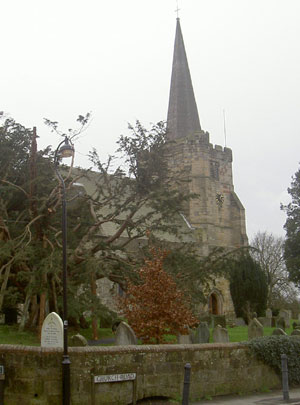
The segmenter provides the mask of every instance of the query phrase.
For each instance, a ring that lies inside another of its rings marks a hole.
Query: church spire
[[[177,23],[173,59],[172,73],[171,82],[167,123],[169,138],[173,140],[186,137],[202,130],[201,129],[193,88],[183,40],[179,18],[177,18]]]

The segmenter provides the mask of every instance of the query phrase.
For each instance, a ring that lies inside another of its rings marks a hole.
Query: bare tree
[[[266,232],[258,232],[251,242],[251,246],[255,249],[251,249],[251,254],[254,259],[259,262],[260,265],[267,277],[268,291],[267,303],[268,307],[274,307],[276,303],[284,301],[284,302],[288,302],[295,297],[295,289],[294,284],[290,282],[285,264],[284,255],[284,238],[275,236],[271,233]]]

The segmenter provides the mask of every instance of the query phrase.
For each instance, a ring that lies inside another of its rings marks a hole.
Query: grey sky
[[[92,111],[93,120],[89,128],[76,144],[76,164],[86,165],[86,153],[95,146],[103,157],[115,151],[115,142],[119,135],[127,131],[127,123],[138,119],[146,125],[166,118],[167,112],[176,18],[176,0],[117,0],[113,1],[95,0],[53,0],[49,2],[38,0],[3,0],[1,7],[1,59],[0,108],[25,126],[38,126],[39,148],[51,144],[55,147],[60,140],[43,125],[43,116],[59,122],[63,129],[74,127],[77,115]],[[224,145],[223,108],[226,112],[227,134],[227,146],[233,148],[235,189],[246,209],[247,227],[249,237],[259,230],[266,230],[278,235],[284,234],[282,227],[286,216],[279,210],[280,202],[288,202],[286,190],[300,162],[300,23],[300,0],[295,0],[179,0],[181,24],[202,128],[210,132],[211,143]]]

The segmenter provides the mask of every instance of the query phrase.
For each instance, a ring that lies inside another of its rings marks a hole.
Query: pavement
[[[267,393],[260,393],[244,396],[221,396],[215,397],[209,400],[205,400],[197,402],[190,402],[190,405],[223,405],[221,404],[228,405],[268,405],[287,404],[300,405],[300,388],[296,388],[294,389],[290,389],[289,394],[289,400],[287,401],[283,400],[283,395],[282,391],[278,390]]]

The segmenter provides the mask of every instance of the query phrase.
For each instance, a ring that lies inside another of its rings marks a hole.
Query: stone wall
[[[237,343],[227,344],[171,345],[136,346],[118,347],[111,346],[103,347],[70,348],[71,370],[71,405],[105,404],[125,405],[131,403],[133,388],[133,381],[94,384],[91,376],[127,373],[137,373],[136,387],[136,395],[137,399],[147,398],[157,396],[179,399],[182,393],[184,365],[188,362],[192,365],[191,381],[191,399],[199,399],[207,395],[213,396],[224,394],[251,392],[257,390],[274,388],[280,386],[280,380],[273,370],[254,358],[245,345]],[[61,372],[62,350],[20,346],[0,345],[0,364],[5,365],[5,405],[56,405],[61,403]]]

